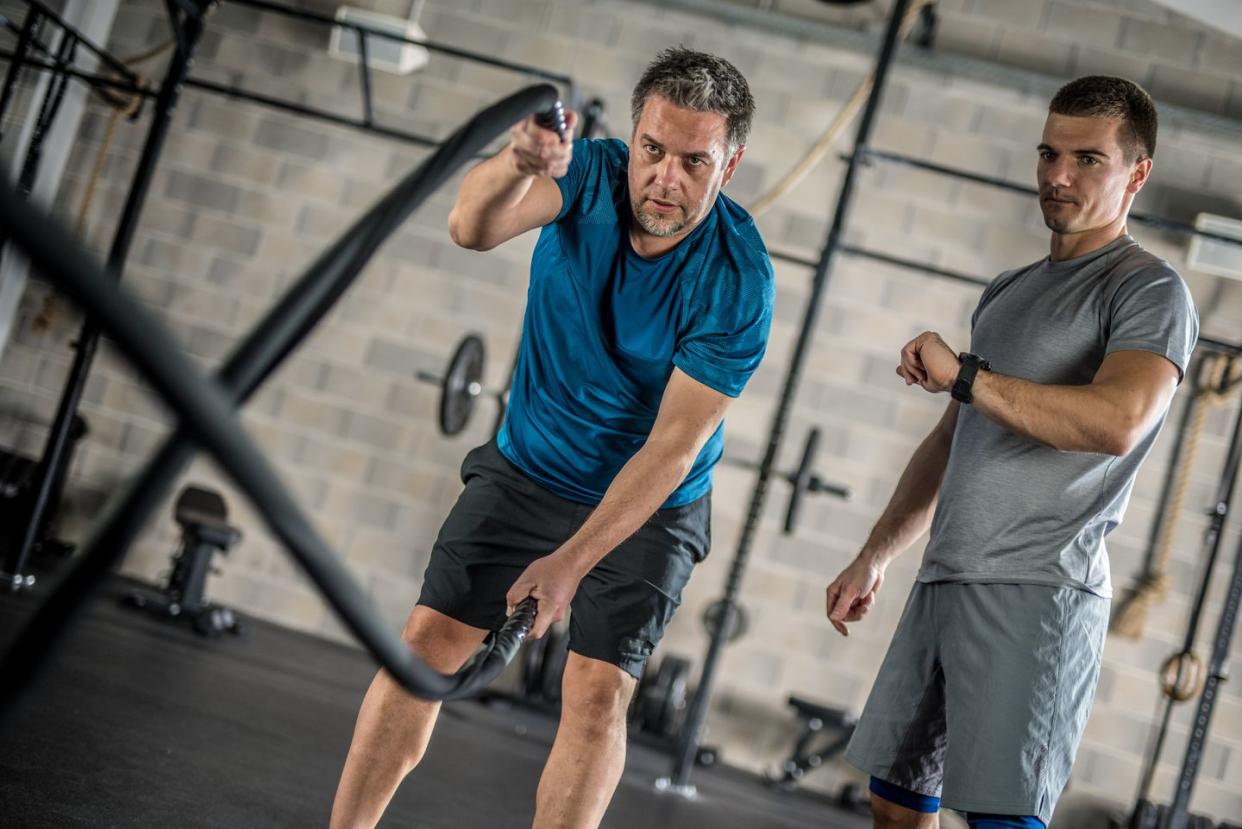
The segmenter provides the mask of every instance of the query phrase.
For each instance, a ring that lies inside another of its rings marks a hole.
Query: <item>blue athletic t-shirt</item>
[[[649,260],[634,253],[629,241],[631,211],[627,183],[628,147],[621,140],[575,140],[569,173],[557,181],[564,203],[558,218],[543,228],[533,255],[527,307],[506,420],[497,438],[500,451],[525,474],[562,497],[582,503],[598,503],[618,472],[648,438],[674,365],[696,380],[724,394],[737,397],[762,359],[769,334],[774,294],[774,275],[765,247],[750,215],[721,193],[708,216],[670,252]],[[665,502],[666,507],[688,504],[710,490],[712,469],[723,452],[722,430],[718,428],[703,448],[684,481]]]

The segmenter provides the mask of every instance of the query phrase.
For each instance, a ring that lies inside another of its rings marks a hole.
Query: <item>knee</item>
[[[910,809],[872,793],[871,798],[871,810],[875,829],[912,829],[926,825],[934,825],[931,821],[933,816]]]
[[[482,641],[487,632],[467,625],[429,608],[419,605],[413,609],[402,631],[402,639],[412,651],[436,670],[450,672],[457,670]]]
[[[571,654],[564,678],[562,698],[562,722],[596,737],[603,737],[619,730],[624,731],[626,714],[635,683],[632,677],[613,665]]]

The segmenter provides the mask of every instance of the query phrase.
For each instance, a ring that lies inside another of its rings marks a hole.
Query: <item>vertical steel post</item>
[[[371,72],[369,62],[369,49],[367,37],[367,33],[361,29],[356,29],[359,54],[359,61],[360,81],[363,99],[363,117],[366,127],[374,126],[375,121],[372,95]]]
[[[1189,804],[1202,759],[1218,686],[1226,677],[1225,666],[1242,596],[1242,544],[1240,542],[1224,605],[1218,624],[1206,677],[1178,781],[1166,821],[1167,829],[1185,829],[1188,823]],[[1188,626],[1185,651],[1193,644],[1218,556],[1225,523],[1239,470],[1242,466],[1242,405],[1240,405],[1230,440],[1226,464],[1222,474],[1205,544],[1209,550],[1205,571]]]
[[[34,492],[29,517],[19,544],[14,548],[0,573],[0,587],[16,591],[33,586],[34,577],[23,572],[30,554],[39,540],[53,496],[53,485],[64,475],[57,474],[67,462],[72,424],[79,405],[101,333],[97,324],[88,318],[84,323],[77,340],[77,350],[42,456],[34,474]],[[191,65],[194,51],[203,32],[203,14],[213,0],[200,0],[199,14],[172,15],[173,26],[179,33],[177,47],[156,100],[152,123],[114,236],[108,259],[108,270],[119,278],[125,265],[157,163],[169,131],[173,114]]]
[[[817,263],[802,325],[789,366],[746,519],[727,581],[722,603],[723,613],[708,648],[697,688],[680,735],[670,777],[657,781],[658,788],[689,796],[694,795],[694,787],[688,783],[701,741],[703,728],[726,635],[732,629],[737,613],[737,599],[766,498],[773,467],[789,417],[793,397],[799,385],[804,364],[816,326],[822,301],[852,202],[857,170],[866,148],[898,42],[900,26],[911,0],[896,0],[877,61],[873,86],[857,130],[854,152],[850,158],[840,191],[831,228]]]
[[[28,8],[16,46],[6,74],[3,86],[0,90],[0,141],[3,137],[2,122],[15,93],[16,85],[25,66],[31,44],[38,35],[42,16],[34,6]]]
[[[32,137],[18,179],[18,191],[26,198],[31,194],[42,158],[43,142],[60,109],[69,81],[68,69],[72,66],[75,57],[78,40],[72,32],[64,31],[55,58],[55,64],[60,73],[49,84],[44,94],[34,126]]]

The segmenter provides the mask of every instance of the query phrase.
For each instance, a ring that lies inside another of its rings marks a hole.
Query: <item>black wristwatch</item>
[[[966,404],[970,404],[973,400],[972,389],[975,376],[979,370],[988,371],[992,368],[988,361],[973,353],[964,352],[959,355],[961,366],[956,380],[951,389],[952,398]]]

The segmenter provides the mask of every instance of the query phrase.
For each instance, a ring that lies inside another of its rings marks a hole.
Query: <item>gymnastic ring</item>
[[[1202,690],[1205,678],[1202,662],[1196,654],[1189,651],[1172,655],[1163,663],[1160,673],[1162,691],[1168,697],[1177,702],[1183,702],[1195,696]]]

